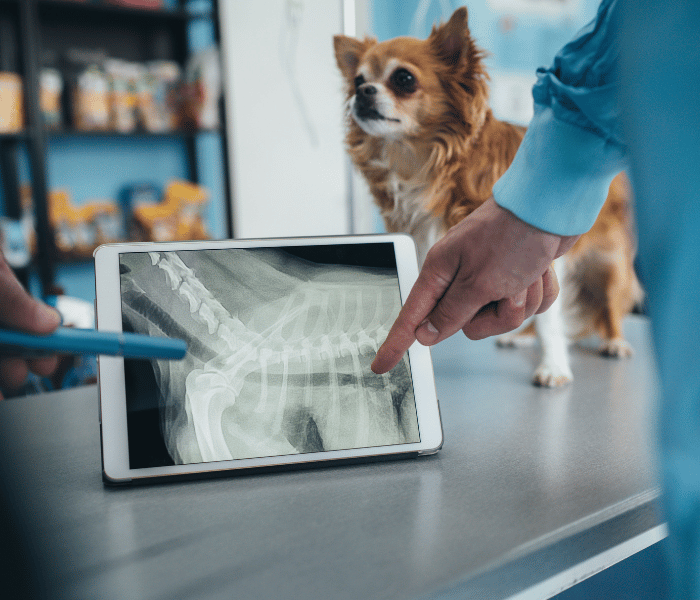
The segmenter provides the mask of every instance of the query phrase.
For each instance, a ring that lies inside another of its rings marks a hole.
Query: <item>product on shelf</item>
[[[95,247],[103,243],[115,242],[124,239],[123,220],[119,209],[115,203],[110,201],[92,201],[80,206],[73,205],[67,190],[54,190],[49,193],[49,218],[55,233],[55,241],[58,250],[68,258],[87,258],[91,255]]]
[[[25,183],[19,186],[20,206],[20,215],[18,219],[12,219],[5,217],[0,217],[0,243],[8,263],[14,268],[19,268],[28,265],[32,257],[36,255],[36,231],[33,204],[32,189],[30,185]]]
[[[73,94],[74,125],[76,130],[83,131],[102,131],[108,129],[110,113],[109,107],[108,84],[105,74],[97,65],[91,65],[77,76]]]
[[[36,219],[34,213],[34,205],[32,188],[29,184],[25,183],[20,186],[20,202],[21,214],[20,219],[26,240],[32,256],[36,255],[37,248],[36,231]]]
[[[59,129],[62,125],[62,118],[61,97],[63,90],[63,78],[60,72],[54,68],[43,68],[40,74],[40,106],[45,126],[50,129]]]
[[[0,72],[0,133],[8,133],[21,131],[24,126],[23,94],[22,87],[22,80],[20,76],[14,73],[6,72]]]
[[[221,94],[221,72],[217,47],[212,47],[193,56],[188,63],[184,75],[178,63],[173,61],[156,61],[142,64],[109,57],[104,51],[72,48],[66,52],[65,81],[70,82],[74,128],[79,131],[99,131],[104,130],[131,133],[139,129],[153,133],[167,133],[175,130],[180,126],[190,129],[206,130],[219,128],[219,101]],[[51,126],[60,121],[60,74],[47,67],[42,74],[46,81],[41,87],[47,91],[42,98],[42,106],[46,105],[46,122]]]
[[[138,8],[157,9],[162,8],[164,5],[163,0],[103,0],[105,4],[110,4],[114,5]]]
[[[137,112],[140,98],[143,93],[144,70],[141,65],[116,59],[108,59],[103,66],[107,76],[109,87],[110,121],[110,129],[123,133],[133,132],[137,127]]]
[[[215,46],[197,53],[191,57],[186,66],[185,73],[185,92],[184,121],[186,126],[201,129],[215,129],[219,127],[219,101],[221,94],[221,71],[218,51]]]
[[[147,64],[143,72],[143,78],[138,101],[139,116],[145,130],[155,133],[172,131],[176,129],[179,122],[181,102],[180,97],[180,90],[182,74],[179,65],[172,61],[158,61]]]
[[[133,218],[133,213],[136,208],[142,206],[151,206],[160,203],[160,191],[158,187],[150,183],[139,183],[126,186],[120,194],[120,199],[121,209],[124,219],[124,228],[128,233],[129,239],[133,241],[145,241],[143,231]]]
[[[69,48],[63,57],[64,63],[63,71],[67,89],[70,91],[69,97],[71,105],[70,110],[73,128],[79,131],[103,131],[109,128],[109,109],[108,82],[102,66],[107,58],[106,52],[102,50],[92,50],[81,48]]]
[[[178,225],[176,233],[176,239],[187,239],[194,240],[209,239],[205,224],[204,211],[209,196],[207,190],[203,187],[186,181],[176,180],[168,185],[165,195],[167,203],[178,206]]]
[[[208,239],[209,235],[206,228],[203,212],[208,200],[208,193],[205,188],[185,181],[175,180],[167,186],[162,202],[155,204],[144,203],[132,206],[131,210],[134,228],[134,236],[137,241],[163,241]]]
[[[6,261],[9,266],[16,269],[28,266],[31,260],[31,253],[29,243],[25,233],[25,229],[21,220],[0,216],[0,249]]]

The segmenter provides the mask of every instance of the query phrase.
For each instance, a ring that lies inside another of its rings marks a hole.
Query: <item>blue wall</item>
[[[434,23],[448,20],[451,12],[460,6],[466,5],[468,9],[470,30],[479,45],[491,54],[487,64],[491,67],[534,71],[537,67],[550,64],[557,51],[572,37],[574,33],[594,16],[598,5],[598,0],[574,0],[570,16],[558,17],[539,16],[525,13],[496,11],[487,0],[474,0],[466,3],[453,0],[435,0],[430,3],[422,28],[414,33],[421,37],[427,37]],[[420,0],[374,0],[372,13],[374,34],[380,41],[402,35],[411,35],[411,25],[420,4]]]

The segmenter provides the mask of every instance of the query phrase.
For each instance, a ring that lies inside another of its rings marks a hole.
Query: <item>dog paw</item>
[[[534,346],[537,340],[535,336],[529,335],[523,335],[515,333],[508,333],[496,337],[495,342],[499,348],[524,348]]]
[[[605,340],[601,345],[599,349],[600,354],[607,357],[620,358],[628,358],[633,356],[634,352],[629,343],[624,338],[614,338],[616,339]]]
[[[532,381],[533,384],[539,387],[555,388],[565,386],[573,381],[573,375],[570,369],[553,365],[541,364],[535,371]]]

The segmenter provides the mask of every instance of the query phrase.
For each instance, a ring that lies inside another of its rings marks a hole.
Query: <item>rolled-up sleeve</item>
[[[619,81],[617,74],[619,47],[617,40],[617,0],[603,0],[595,19],[585,27],[559,52],[550,68],[537,70],[538,80],[533,88],[534,115],[512,165],[493,187],[493,194],[496,202],[526,222],[545,231],[561,235],[577,235],[585,232],[592,226],[606,198],[609,185],[616,174],[625,169],[626,152],[619,115]]]

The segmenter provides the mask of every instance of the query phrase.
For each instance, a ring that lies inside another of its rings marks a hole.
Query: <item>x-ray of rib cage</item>
[[[368,366],[401,308],[396,271],[382,269],[318,264],[303,260],[277,249],[236,249],[126,254],[122,257],[121,272],[123,320],[136,332],[185,338],[190,347],[184,361],[152,361],[160,396],[161,432],[170,456],[178,464],[419,442],[415,403],[407,358],[387,375],[375,375]]]

